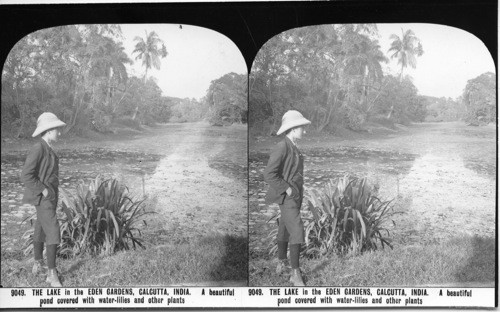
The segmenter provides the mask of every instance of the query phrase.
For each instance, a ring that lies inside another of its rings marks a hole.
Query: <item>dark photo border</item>
[[[458,1],[450,0],[431,1],[427,0],[408,0],[404,1],[390,0],[364,1],[347,0],[345,1],[289,2],[260,2],[188,3],[88,4],[48,4],[0,5],[0,61],[3,65],[10,50],[16,42],[26,35],[37,30],[50,27],[70,24],[121,23],[172,23],[196,25],[217,31],[227,36],[240,48],[250,70],[253,59],[262,45],[276,34],[291,28],[321,24],[362,23],[431,23],[452,26],[468,31],[483,41],[489,50],[496,64],[498,60],[498,40],[497,36],[498,24],[498,3],[494,0],[462,0]]]
[[[498,70],[498,0],[377,0],[373,1],[341,0],[337,1],[251,2],[149,3],[122,4],[114,3],[78,4],[32,4],[0,5],[0,63],[2,67],[11,49],[17,41],[32,32],[45,28],[73,24],[115,24],[138,23],[167,23],[191,25],[203,27],[222,33],[237,45],[245,59],[249,73],[254,58],[264,43],[277,34],[291,28],[322,24],[366,23],[429,23],[451,26],[470,32],[481,40],[489,50]],[[497,226],[496,240],[498,245],[498,208],[495,221]],[[496,259],[496,273],[498,270],[498,246],[495,251]],[[495,276],[495,288],[498,293],[498,272]],[[498,192],[495,205],[498,207]],[[494,303],[498,307],[498,296]],[[496,135],[498,140],[498,123]],[[496,151],[498,156],[498,141]]]

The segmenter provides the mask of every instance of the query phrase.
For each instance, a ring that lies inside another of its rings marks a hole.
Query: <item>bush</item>
[[[130,243],[134,249],[138,246],[145,248],[142,243],[142,239],[134,236],[134,232],[141,234],[139,229],[134,226],[146,214],[151,213],[145,211],[142,205],[144,200],[135,201],[127,196],[128,188],[114,179],[102,181],[99,176],[87,186],[81,182],[77,187],[75,198],[61,188],[63,218],[59,218],[61,234],[61,243],[58,249],[58,256],[69,258],[88,253],[92,255],[111,254],[117,251],[130,249]],[[25,255],[32,251],[32,243],[33,227],[23,235],[25,239]]]
[[[380,115],[373,116],[369,118],[369,121],[379,125],[383,126],[387,128],[394,129],[396,128],[393,120],[389,119],[384,115],[378,114]]]
[[[138,119],[132,119],[131,117],[123,116],[125,117],[121,117],[114,120],[114,123],[117,125],[134,129],[138,130],[142,130],[141,124],[140,123]]]
[[[384,231],[389,236],[389,231],[383,225],[393,213],[390,200],[383,202],[373,195],[374,188],[366,182],[366,178],[360,179],[348,175],[342,178],[331,180],[326,184],[323,190],[307,189],[303,204],[309,209],[303,218],[305,229],[306,245],[301,254],[310,257],[321,257],[334,253],[342,255],[347,254],[355,254],[366,251],[378,249],[378,243],[383,249],[386,245],[392,248],[391,239],[383,235]],[[275,254],[277,246],[271,246],[270,253]],[[277,233],[277,228],[269,235],[274,237]]]
[[[111,121],[111,117],[107,115],[102,111],[98,110],[93,111],[93,116],[91,122],[91,128],[100,133],[105,133],[110,132]]]
[[[169,121],[169,122],[174,123],[183,123],[187,122],[187,119],[184,117],[172,116]]]
[[[156,120],[152,117],[148,115],[147,115],[142,118],[142,120],[143,124],[149,126],[154,126],[156,124]]]
[[[352,130],[355,131],[361,131],[366,120],[362,113],[357,109],[352,107],[353,106],[347,106],[345,112],[343,113],[343,117],[342,122],[347,128]]]

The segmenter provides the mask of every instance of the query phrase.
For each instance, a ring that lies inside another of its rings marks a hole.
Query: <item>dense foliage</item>
[[[456,99],[448,98],[437,98],[426,96],[428,114],[426,120],[431,121],[452,121],[463,120],[472,125],[480,125],[496,121],[496,87],[495,74],[488,72],[468,81],[461,96]]]
[[[73,25],[40,30],[21,39],[12,49],[7,59],[2,72],[2,125],[14,123],[12,128],[17,130],[16,136],[28,136],[33,129],[29,128],[36,124],[36,119],[42,111],[51,110],[68,124],[67,130],[79,132],[83,129],[95,127],[99,130],[107,127],[109,118],[120,104],[122,97],[119,91],[126,88],[128,77],[125,65],[132,62],[125,53],[122,44],[112,39],[120,33],[119,27],[112,25]]]
[[[428,113],[427,110],[428,101],[425,97],[418,95],[418,91],[409,78],[406,78],[400,81],[396,77],[388,75],[383,78],[382,85],[382,90],[376,99],[374,99],[370,113],[371,118],[383,117],[392,121],[400,123],[415,122],[423,122]]]
[[[477,125],[482,123],[495,122],[496,118],[496,75],[490,72],[487,72],[473,79],[469,80],[463,92],[462,99],[467,111],[466,116],[466,121],[473,125]]]
[[[208,114],[208,107],[207,102],[203,100],[200,102],[193,98],[191,99],[187,98],[183,99],[175,98],[169,98],[171,110],[171,115],[170,122],[189,122],[198,121],[202,119],[207,118]]]
[[[246,123],[247,119],[248,106],[247,93],[247,76],[234,73],[229,73],[211,82],[206,98],[209,109],[208,119],[211,124],[216,125],[220,125],[228,123]]]
[[[466,113],[466,109],[461,99],[453,100],[455,99],[442,97],[440,98],[425,96],[425,98],[428,104],[427,107],[427,115],[425,120],[430,121],[453,121],[464,120]]]
[[[152,68],[160,69],[160,60],[168,56],[165,44],[154,31],[145,33],[144,37],[135,37],[135,49],[129,57],[123,48],[121,28],[117,25],[95,25],[73,25],[49,28],[34,32],[21,39],[12,49],[7,58],[2,71],[1,109],[2,127],[2,136],[30,137],[36,124],[37,117],[44,111],[51,111],[68,124],[65,130],[83,136],[90,130],[104,133],[109,132],[116,121],[133,120],[135,124],[152,124],[156,122],[168,122],[175,113],[175,121],[192,121],[213,118],[213,116],[229,116],[234,121],[243,121],[241,116],[246,110],[246,97],[247,91],[246,76],[229,74],[213,82],[204,100],[199,101],[192,99],[177,99],[164,96],[155,79],[148,76],[148,70]],[[132,58],[142,63],[144,70],[142,77],[130,76],[126,67],[134,63]],[[208,116],[208,106],[221,107],[212,110],[212,115]]]
[[[263,131],[267,134],[275,133],[281,122],[281,117],[286,110],[297,109],[312,121],[312,128],[318,131],[328,130],[333,131],[338,127],[360,130],[368,119],[382,115],[396,120],[421,120],[425,112],[423,100],[417,96],[416,88],[409,79],[400,79],[390,76],[384,76],[381,66],[389,60],[381,50],[376,37],[378,33],[375,25],[348,24],[350,25],[324,25],[299,28],[284,32],[272,38],[262,47],[253,64],[249,82],[250,114],[249,125],[256,131]],[[417,45],[417,50],[405,51],[406,61],[402,60],[404,66],[413,63],[414,55],[410,58],[411,53],[422,53],[421,45]]]
[[[61,231],[61,243],[58,249],[58,255],[64,257],[73,257],[85,254],[97,255],[102,254],[111,254],[119,250],[134,248],[138,246],[143,247],[142,240],[135,235],[140,232],[136,225],[142,218],[147,213],[142,205],[143,200],[135,201],[128,196],[128,189],[115,179],[103,181],[99,176],[87,186],[82,183],[78,185],[74,198],[61,188],[63,217],[59,219]],[[32,252],[32,243],[33,227],[23,235],[25,239],[25,254]]]

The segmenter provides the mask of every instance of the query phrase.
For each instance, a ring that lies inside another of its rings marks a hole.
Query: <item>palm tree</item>
[[[348,96],[350,102],[357,103],[357,107],[367,119],[371,111],[375,104],[377,99],[383,91],[379,85],[383,78],[382,63],[387,63],[388,59],[380,49],[378,41],[373,39],[366,35],[352,32],[343,43],[343,50],[345,54],[343,62],[344,66],[343,72],[349,77],[343,88],[346,92],[345,95]],[[372,91],[369,95],[369,90],[378,91],[378,95]]]
[[[344,60],[346,72],[354,76],[361,76],[364,96],[367,96],[368,85],[380,81],[383,77],[383,72],[381,63],[387,63],[388,60],[380,49],[380,46],[377,40],[372,41],[368,36],[359,36],[357,40],[349,50]]]
[[[153,67],[160,70],[160,57],[165,58],[168,54],[165,46],[163,42],[154,31],[153,31],[148,34],[146,30],[146,36],[147,37],[143,38],[136,36],[133,41],[137,41],[133,54],[137,53],[135,60],[141,59],[143,65],[145,68],[144,82],[146,79],[148,70]]]
[[[390,39],[394,41],[392,41],[391,46],[388,52],[394,52],[391,56],[391,58],[397,58],[399,62],[397,63],[401,65],[400,80],[401,82],[402,80],[403,69],[409,65],[413,68],[417,67],[416,66],[416,56],[421,56],[423,53],[423,49],[420,40],[416,37],[414,32],[410,28],[406,32],[402,29],[402,34],[401,38],[395,34],[390,35]]]
[[[134,41],[137,41],[133,54],[137,53],[135,60],[142,59],[142,64],[145,68],[145,72],[143,80],[146,84],[147,74],[149,69],[153,67],[160,70],[160,57],[165,58],[168,54],[165,46],[163,42],[154,31],[149,33],[145,30],[145,38],[138,37],[138,36],[134,38]],[[135,119],[138,111],[138,107],[137,105],[132,119]]]
[[[113,80],[117,84],[124,83],[128,80],[128,76],[125,64],[131,64],[132,62],[129,58],[127,54],[125,53],[124,48],[121,43],[116,44],[112,39],[106,37],[103,39],[105,43],[104,46],[105,50],[104,51],[103,64],[100,64],[102,69],[104,69],[107,80],[107,91],[105,104],[110,106],[114,90],[117,89],[117,85],[113,85]]]

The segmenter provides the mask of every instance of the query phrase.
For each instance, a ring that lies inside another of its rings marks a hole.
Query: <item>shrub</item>
[[[366,120],[364,114],[357,108],[352,105],[345,105],[342,112],[339,114],[335,123],[337,123],[348,129],[355,131],[359,131],[363,129],[363,126]]]
[[[111,117],[105,114],[105,112],[95,109],[92,114],[92,118],[90,122],[91,124],[91,128],[92,128],[96,131],[101,133],[105,133],[110,132],[111,121]]]
[[[369,121],[381,125],[387,128],[394,129],[396,128],[392,119],[388,119],[385,115],[378,114],[380,115],[372,116],[369,119]]]
[[[133,118],[126,116],[122,116],[124,117],[117,118],[112,122],[117,125],[134,129],[138,130],[142,130],[141,124],[140,123],[138,119],[131,119]]]
[[[303,218],[305,229],[306,245],[301,254],[310,257],[322,257],[333,253],[340,254],[355,254],[369,250],[378,250],[378,243],[383,249],[386,245],[392,248],[391,240],[388,236],[390,232],[382,226],[394,213],[392,209],[391,201],[382,201],[372,194],[374,188],[367,183],[366,178],[360,179],[346,175],[342,178],[329,181],[322,190],[312,189],[306,189],[304,200],[304,204],[307,209],[306,214]],[[270,250],[271,255],[276,252],[276,246],[272,246]],[[269,234],[274,237],[277,232],[277,228]],[[382,235],[387,232],[387,236]]]
[[[169,122],[174,123],[183,123],[187,122],[187,119],[184,117],[172,116],[169,121]]]
[[[82,182],[77,186],[76,196],[72,196],[62,189],[60,189],[62,200],[61,204],[63,213],[60,219],[61,241],[58,250],[58,255],[62,257],[73,257],[87,253],[94,255],[103,254],[111,254],[119,250],[130,250],[130,242],[134,249],[138,246],[145,248],[140,238],[134,236],[134,232],[141,234],[139,229],[134,226],[146,214],[151,213],[144,210],[143,205],[144,199],[135,201],[128,196],[128,188],[114,179],[102,181],[100,175],[87,186]],[[33,227],[23,235],[25,239],[25,255],[32,251],[32,241]]]

